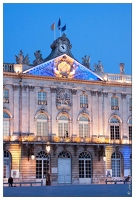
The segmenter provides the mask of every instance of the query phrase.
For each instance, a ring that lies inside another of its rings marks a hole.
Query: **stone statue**
[[[42,53],[41,55],[40,50],[37,50],[34,54],[36,58],[33,62],[34,67],[35,66],[40,64],[43,63]]]
[[[28,54],[27,54],[23,61],[23,64],[25,64],[29,65],[30,63]]]
[[[27,53],[26,57],[25,58],[21,49],[20,52],[17,57],[15,54],[16,59],[16,63],[19,64],[25,64],[29,65],[29,58]]]
[[[86,56],[86,54],[82,59],[82,64],[89,69],[90,69],[90,56]]]
[[[95,73],[96,72],[104,72],[102,63],[99,61],[98,60],[98,64],[94,64]]]
[[[120,63],[120,74],[124,74],[124,63]]]

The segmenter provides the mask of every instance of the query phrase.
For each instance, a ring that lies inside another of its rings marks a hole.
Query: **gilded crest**
[[[72,59],[71,59],[64,55],[63,57],[59,59],[55,59],[54,66],[54,72],[57,77],[70,78],[72,78],[74,76],[75,72],[75,67],[73,63]]]

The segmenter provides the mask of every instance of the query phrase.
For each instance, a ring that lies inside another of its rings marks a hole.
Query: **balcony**
[[[132,144],[132,141],[127,139],[113,139],[113,140],[108,138],[102,137],[89,137],[91,138],[83,137],[68,137],[50,136],[35,136],[34,134],[32,135],[23,135],[21,136],[17,135],[9,136],[4,136],[3,139],[4,142],[8,142],[12,143],[16,142],[20,143],[20,142],[24,143],[27,142],[42,143],[40,142],[45,143],[49,141],[52,143],[70,143],[76,144],[74,143],[91,144]]]
[[[38,100],[38,105],[47,105],[47,101],[42,100]]]
[[[3,72],[10,72],[14,73],[14,64],[9,64],[5,63],[4,65],[3,63]]]
[[[111,110],[119,110],[119,106],[111,106]]]

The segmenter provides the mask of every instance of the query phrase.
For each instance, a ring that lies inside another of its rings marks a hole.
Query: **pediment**
[[[102,81],[103,79],[98,75],[91,70],[87,68],[77,61],[66,54],[62,54],[64,55],[59,56],[48,61],[33,67],[29,69],[24,71],[23,74],[29,74],[38,76],[53,77],[66,78],[82,80],[89,80]]]

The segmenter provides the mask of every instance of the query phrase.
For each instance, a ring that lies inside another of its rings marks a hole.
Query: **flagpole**
[[[56,37],[56,29],[55,31],[56,27],[55,29],[55,22],[54,25],[54,41]]]

